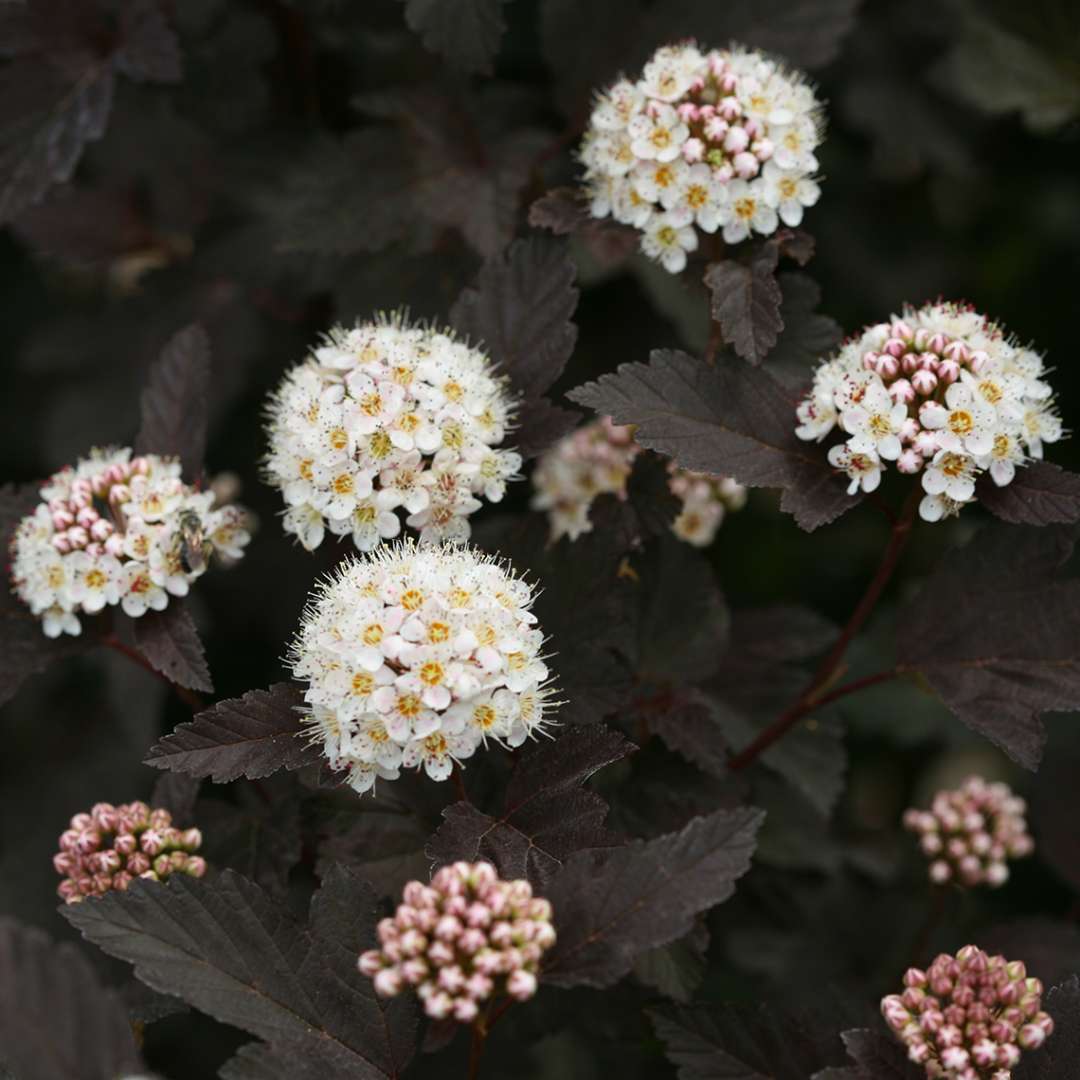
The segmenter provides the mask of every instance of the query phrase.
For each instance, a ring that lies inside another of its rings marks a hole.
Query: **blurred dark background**
[[[194,319],[206,325],[215,348],[208,474],[235,473],[260,528],[242,563],[202,579],[192,601],[220,698],[281,679],[283,654],[314,576],[334,561],[332,549],[309,556],[286,541],[276,521],[279,498],[259,481],[263,399],[326,326],[404,304],[416,315],[441,319],[484,259],[527,230],[527,205],[547,189],[574,180],[573,146],[591,86],[638,62],[666,38],[634,36],[632,4],[513,1],[501,9],[508,25],[491,78],[460,76],[424,47],[394,0],[186,0],[162,5],[180,42],[181,81],[137,81],[118,71],[105,136],[87,144],[70,182],[55,185],[0,230],[0,480],[34,482],[96,445],[131,441],[143,375],[167,337]],[[892,0],[703,4],[645,4],[641,27],[697,33],[703,42],[777,46],[782,8],[803,13],[789,41],[792,62],[812,64],[828,113],[822,201],[806,217],[818,251],[807,270],[821,288],[820,310],[850,332],[913,301],[964,297],[1046,352],[1066,426],[1080,418],[1080,369],[1075,365],[1080,255],[1080,5],[1058,2],[968,4]],[[888,685],[845,705],[850,780],[831,827],[795,840],[777,830],[737,898],[716,913],[705,993],[753,1001],[833,976],[887,990],[926,911],[921,865],[896,825],[902,808],[972,770],[1007,778],[1029,793],[1033,782],[914,687]],[[32,678],[0,713],[0,909],[64,938],[72,932],[56,914],[51,854],[67,817],[97,801],[148,797],[158,773],[139,764],[149,745],[190,713],[147,673],[100,649]],[[876,563],[887,527],[867,506],[810,536],[800,532],[768,492],[754,491],[746,509],[726,522],[710,555],[732,607],[796,601],[843,621]],[[570,241],[579,269],[578,347],[559,386],[564,390],[660,346],[700,350],[708,330],[705,302],[694,287],[635,257],[619,259],[582,240]],[[968,929],[1021,920],[1047,954],[1080,956],[1073,924],[1077,875],[1036,857],[1001,894],[963,898],[937,933],[954,948]],[[173,1077],[210,1077],[244,1036],[188,1014],[163,1021],[148,1032],[149,1063]],[[517,1076],[588,1078],[616,1057],[568,1029],[542,1038]],[[978,509],[943,525],[920,529],[877,621],[879,631],[943,550],[979,526]],[[12,57],[0,82],[0,164],[9,169],[30,105],[15,87],[19,51],[0,37],[0,57]],[[872,632],[853,656],[854,674],[878,667],[885,647]],[[1060,762],[1073,745],[1067,720],[1052,723],[1051,758]],[[1080,447],[1072,440],[1051,448],[1052,461],[1080,467]],[[1050,815],[1069,814],[1065,780],[1048,793]],[[216,792],[245,828],[243,792]],[[510,492],[506,510],[527,512],[528,482]],[[850,930],[856,917],[890,927],[869,937]],[[44,54],[73,48],[58,23]],[[663,1069],[654,1051],[633,1060]],[[100,4],[107,25],[120,5]]]

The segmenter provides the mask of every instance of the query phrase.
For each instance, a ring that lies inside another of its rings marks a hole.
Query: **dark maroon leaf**
[[[547,894],[554,907],[558,940],[548,957],[543,974],[546,981],[563,986],[587,985],[601,988],[615,983],[629,971],[636,956],[683,936],[691,929],[694,916],[730,898],[737,879],[747,871],[763,815],[750,807],[731,811],[721,810],[693,820],[679,832],[609,850],[580,851],[571,856],[549,884]]]
[[[856,1064],[838,1068],[829,1068],[813,1075],[813,1080],[923,1080],[924,1072],[908,1060],[906,1051],[900,1042],[886,1030],[864,1029],[854,1029],[843,1032],[842,1037],[844,1046],[849,1056]]]
[[[301,1044],[290,1044],[274,1047],[261,1043],[252,1043],[243,1047],[218,1072],[222,1080],[349,1080],[370,1074],[357,1073],[354,1055],[335,1049],[332,1044],[324,1045],[308,1041]]]
[[[168,606],[162,611],[150,611],[134,621],[133,630],[135,646],[143,657],[158,671],[179,686],[212,693],[213,687],[203,648],[190,613],[175,597]]]
[[[775,245],[778,249],[780,255],[790,258],[800,266],[805,266],[814,256],[816,245],[814,237],[809,233],[800,229],[782,228],[770,238],[768,242]]]
[[[903,665],[920,673],[956,716],[997,745],[1026,769],[1037,768],[1045,740],[1041,712],[1080,710],[1080,581],[1060,577],[1059,568],[1071,553],[1076,538],[1062,525],[1036,529],[1002,525],[983,529],[971,543],[948,554],[899,618],[898,656]]]
[[[210,342],[205,330],[199,324],[192,324],[179,331],[167,342],[155,364],[151,367],[141,399],[141,424],[133,446],[136,454],[150,453],[178,457],[182,463],[184,476],[189,482],[197,480],[202,473],[207,434],[208,391],[210,375]]]
[[[506,26],[501,7],[510,0],[405,0],[405,19],[410,28],[421,36],[427,48],[442,55],[450,66],[463,71],[490,74]]]
[[[609,805],[599,796],[581,786],[598,770],[629,755],[637,748],[617,732],[598,726],[566,729],[554,742],[534,746],[519,759],[508,783],[503,812],[495,818],[466,803],[456,803],[443,811],[444,822],[426,846],[427,855],[437,866],[459,860],[491,859],[504,878],[526,878],[541,889],[573,851],[610,845],[614,839],[604,825]]]
[[[1051,989],[1043,1001],[1043,1006],[1054,1020],[1054,1033],[1038,1051],[1028,1051],[1023,1054],[1020,1065],[1014,1070],[1014,1080],[1073,1080],[1080,1057],[1080,977],[1074,974],[1068,979]]]
[[[122,44],[115,57],[115,63],[118,70],[132,80],[139,82],[172,83],[181,81],[182,69],[179,42],[164,15],[159,0],[129,0],[122,9],[121,22]]]
[[[56,945],[38,929],[23,926],[7,918],[0,920],[0,1052],[4,1064],[12,1068],[20,1080],[112,1080],[144,1071],[127,1016],[118,995],[101,985],[83,954],[71,943]]]
[[[731,476],[747,486],[778,487],[784,490],[780,508],[794,515],[799,526],[809,531],[830,522],[857,503],[828,464],[822,448],[802,442],[794,435],[794,405],[770,375],[742,362],[725,363],[714,368],[678,351],[656,350],[649,364],[621,364],[617,371],[569,392],[569,398],[617,421],[637,425],[636,442],[671,457],[683,468]]]
[[[723,778],[728,774],[729,745],[718,713],[724,707],[694,686],[682,689],[659,694],[655,700],[636,703],[638,715],[646,718],[649,731],[657,735],[672,749],[708,773]]]
[[[573,350],[578,332],[571,319],[577,304],[578,290],[574,287],[575,267],[562,243],[549,238],[534,237],[514,242],[504,255],[487,261],[479,272],[476,285],[463,291],[451,311],[451,324],[473,342],[484,346],[518,392],[533,398],[545,392],[560,375]]]
[[[786,387],[801,391],[809,384],[814,366],[832,352],[843,336],[840,325],[831,317],[815,312],[821,300],[821,289],[809,275],[796,272],[778,274],[777,279],[783,295],[780,312],[784,327],[774,348],[770,351],[767,362],[769,372]]]
[[[733,346],[738,355],[755,364],[760,364],[776,342],[783,325],[780,313],[782,293],[774,275],[776,264],[776,248],[763,245],[756,256],[748,263],[731,259],[711,264],[707,269],[704,280],[711,293],[711,311],[713,319],[719,324],[724,341]]]
[[[979,933],[979,947],[991,955],[1000,954],[1009,959],[1022,959],[1029,974],[1040,979],[1044,986],[1053,986],[1065,981],[1080,969],[1080,930],[1074,922],[1061,921],[1046,917],[1026,917],[992,927]],[[1056,859],[1048,852],[1048,837],[1044,830],[1047,820],[1039,815],[1036,804],[1031,830],[1038,838],[1038,857],[1054,864]],[[1073,789],[1053,788],[1054,779],[1048,773],[1055,756],[1056,747],[1040,771],[1039,789],[1071,796]],[[1074,773],[1071,783],[1076,784],[1078,780]],[[1077,877],[1074,865],[1070,872]],[[1063,818],[1069,811],[1063,807]]]
[[[515,421],[516,425],[509,440],[517,451],[527,460],[537,456],[575,429],[583,418],[580,412],[555,405],[543,397],[535,397],[522,404]]]
[[[670,538],[673,524],[681,511],[682,503],[670,488],[669,462],[658,455],[650,453],[638,454],[626,486],[627,501],[635,514],[639,525],[642,539],[652,536]],[[705,578],[709,583],[708,593],[711,597],[717,595],[712,572],[709,568]],[[684,557],[688,553],[684,546],[679,549]]]
[[[369,887],[351,871],[337,870],[328,875],[312,902],[306,928],[284,904],[235,872],[227,871],[209,881],[176,876],[166,884],[137,881],[129,890],[65,908],[62,913],[88,939],[109,954],[133,964],[137,976],[150,987],[176,995],[211,1016],[257,1036],[278,1052],[305,1054],[349,1066],[357,1080],[401,1077],[415,1044],[415,1019],[407,999],[384,1004],[375,995],[370,981],[356,970],[356,956],[375,941],[375,897]]]
[[[677,1067],[679,1080],[807,1080],[814,1070],[845,1060],[840,1040],[817,1015],[773,1011],[763,1007],[755,1009],[731,1006],[698,1006],[651,1010],[650,1017],[657,1034],[664,1043],[668,1060]]]
[[[529,209],[528,220],[530,225],[536,228],[544,228],[556,235],[567,235],[576,231],[593,220],[580,189],[572,187],[559,187],[549,191],[532,203]]]
[[[222,701],[200,713],[191,721],[180,725],[151,748],[144,762],[157,768],[167,769],[197,777],[209,777],[216,783],[227,783],[241,776],[254,779],[265,777],[282,768],[293,770],[318,761],[321,749],[309,741],[301,719],[304,705],[302,690],[293,684],[279,683],[266,690],[251,690],[239,698]]]
[[[1045,461],[1034,461],[1018,469],[1012,482],[1004,487],[997,487],[986,473],[981,479],[977,495],[979,501],[995,516],[1008,523],[1024,525],[1074,524],[1080,521],[1080,476]]]
[[[639,955],[633,965],[633,974],[638,981],[654,989],[675,1001],[685,1004],[690,1002],[703,981],[707,968],[707,954],[710,938],[704,917],[700,917],[694,929],[682,939]]]

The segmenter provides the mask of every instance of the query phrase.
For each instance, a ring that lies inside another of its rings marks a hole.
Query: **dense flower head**
[[[153,809],[145,803],[138,801],[117,806],[99,802],[87,813],[76,814],[59,840],[60,851],[53,858],[55,870],[65,878],[58,887],[58,894],[68,903],[75,903],[89,896],[103,895],[111,890],[126,890],[136,877],[153,880],[162,880],[178,872],[201,878],[206,870],[205,860],[196,854],[202,843],[200,830],[193,828],[182,830],[174,828],[170,812],[164,809]]]
[[[957,790],[938,792],[929,811],[910,809],[904,813],[904,826],[919,836],[923,852],[931,859],[929,874],[932,881],[939,884],[954,881],[965,886],[985,885],[998,888],[1009,878],[1007,859],[1028,856],[1035,849],[1025,821],[1026,803],[1004,783],[988,783],[979,776],[969,777]]]
[[[415,989],[430,1017],[472,1023],[485,1002],[503,993],[520,1002],[535,995],[539,960],[555,941],[550,902],[536,897],[526,880],[501,881],[490,862],[456,862],[437,871],[428,887],[415,880],[404,887],[403,901],[392,918],[382,919],[377,929],[381,948],[363,953],[358,960],[359,971],[373,979],[376,992],[383,997],[395,996],[409,986]]]
[[[601,494],[613,494],[624,500],[634,460],[642,449],[633,441],[633,427],[617,425],[608,417],[603,417],[572,432],[542,455],[533,474],[534,495],[531,504],[534,509],[547,510],[552,541],[565,535],[575,539],[592,528],[588,513],[592,503]],[[672,525],[673,533],[697,547],[711,544],[727,511],[740,509],[746,502],[746,490],[731,478],[679,469],[673,462],[668,465],[670,491],[680,500],[681,508]]]
[[[347,782],[361,793],[371,788],[377,778],[396,779],[402,766],[421,768],[438,782],[490,740],[513,748],[544,727],[551,704],[548,669],[541,655],[544,640],[532,613],[533,589],[499,561],[465,546],[427,547],[406,540],[348,562],[320,587],[306,611],[291,653],[293,675],[309,683],[306,694],[312,738],[321,743],[331,768],[348,773]]]
[[[973,945],[967,945],[954,956],[940,954],[925,972],[913,967],[904,974],[904,992],[883,998],[880,1007],[888,1025],[907,1047],[910,1061],[923,1066],[930,1080],[1010,1080],[1023,1051],[1038,1049],[1053,1032],[1053,1019],[1041,1009],[1042,982],[1027,976],[1023,962],[1009,962],[999,955],[991,956]]]
[[[167,607],[170,596],[185,597],[192,583],[205,572],[211,553],[236,560],[249,540],[247,513],[235,505],[216,506],[214,492],[196,490],[182,481],[179,461],[150,454],[133,456],[130,449],[93,449],[89,457],[56,473],[40,490],[41,502],[16,528],[12,545],[12,579],[15,592],[42,621],[46,636],[81,633],[79,614],[96,614],[111,605],[119,605],[128,616],[135,617]]]
[[[1042,459],[1044,444],[1056,442],[1064,434],[1041,356],[969,306],[937,301],[862,330],[816,370],[812,389],[798,406],[796,434],[804,440],[822,440],[837,427],[847,438],[829,449],[829,461],[850,477],[849,492],[876,490],[888,461],[905,474],[920,474],[924,496],[918,509],[923,520],[937,521],[975,500],[975,479],[987,471],[995,485],[1006,486],[1029,459]]]
[[[752,234],[771,235],[781,222],[794,228],[819,197],[815,151],[823,136],[822,109],[805,77],[757,51],[738,47],[703,52],[693,41],[659,48],[636,82],[623,78],[597,97],[580,153],[594,218],[609,217],[642,230],[641,249],[672,273],[679,273],[698,244],[697,229],[710,234],[721,228],[724,242],[734,245]]]
[[[327,529],[336,536],[350,535],[359,551],[369,551],[401,533],[400,512],[425,543],[469,538],[468,517],[481,506],[481,497],[495,503],[502,499],[507,481],[516,478],[523,459],[515,451],[498,448],[510,427],[515,403],[507,384],[485,353],[454,338],[449,331],[409,323],[400,315],[347,328],[335,327],[305,361],[288,372],[269,404],[269,453],[265,463],[268,482],[281,490],[285,501],[284,527],[309,551],[320,545]]]

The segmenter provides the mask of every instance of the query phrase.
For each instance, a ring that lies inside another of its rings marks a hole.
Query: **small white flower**
[[[832,466],[847,473],[850,480],[847,493],[852,496],[860,490],[869,493],[877,489],[880,484],[882,464],[878,456],[874,451],[854,451],[847,443],[831,447],[827,457]]]
[[[152,578],[148,567],[135,562],[124,564],[120,578],[121,606],[125,613],[134,618],[142,616],[149,610],[162,611],[168,605],[168,595]]]
[[[976,463],[973,458],[961,452],[950,450],[939,450],[922,474],[922,486],[927,493],[933,495],[946,495],[955,502],[962,503],[969,501],[974,495],[974,478]]]
[[[678,273],[685,267],[687,260],[687,252],[695,251],[698,246],[697,236],[692,226],[687,223],[688,219],[683,215],[670,212],[656,215],[650,220],[641,240],[642,251],[651,258],[659,261],[670,273]]]
[[[778,225],[777,211],[766,202],[764,186],[761,180],[752,181],[734,180],[728,186],[728,202],[722,236],[726,243],[733,244],[746,239],[752,231],[764,235],[774,233]]]
[[[767,204],[777,210],[780,218],[785,225],[794,228],[801,224],[805,208],[815,205],[820,197],[820,189],[816,182],[799,169],[783,169],[774,161],[767,161],[763,169],[764,197]]]
[[[695,164],[687,169],[676,198],[665,204],[668,208],[688,215],[705,233],[713,234],[719,228],[727,200],[727,193],[724,187],[714,179],[712,169],[705,164]]]
[[[902,445],[899,434],[907,417],[907,407],[902,403],[894,403],[880,380],[874,380],[867,385],[859,401],[842,412],[841,419],[844,429],[852,435],[848,445],[856,452],[875,452],[883,461],[896,460],[901,453]]]
[[[628,125],[632,151],[639,159],[671,162],[679,158],[683,144],[689,136],[689,128],[680,118],[675,109],[668,105],[659,105],[651,113],[642,113],[634,116]]]

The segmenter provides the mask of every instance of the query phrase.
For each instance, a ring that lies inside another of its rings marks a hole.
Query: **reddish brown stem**
[[[456,763],[453,765],[452,778],[458,797],[462,802],[471,803],[464,783],[463,772],[460,765]]]
[[[877,571],[834,645],[822,661],[810,683],[793,705],[784,712],[748,745],[729,759],[728,766],[733,772],[745,768],[797,724],[801,718],[814,709],[864,687],[902,673],[899,668],[860,680],[824,696],[821,692],[834,681],[840,672],[843,658],[853,639],[864,625],[876,606],[895,569],[909,537],[920,492],[915,491],[895,522]]]
[[[471,1037],[469,1061],[467,1076],[467,1080],[478,1080],[480,1063],[487,1035],[487,1028],[481,1021],[473,1024],[471,1031]]]
[[[170,687],[182,701],[196,712],[201,711],[205,708],[205,703],[199,694],[192,690],[174,683],[163,673],[154,668],[138,651],[124,643],[113,635],[105,639],[104,644],[120,653]]]

